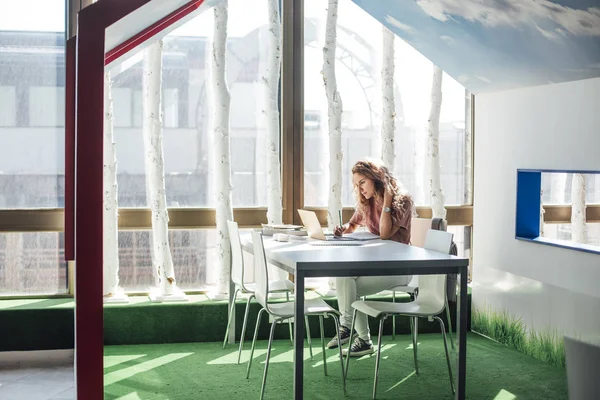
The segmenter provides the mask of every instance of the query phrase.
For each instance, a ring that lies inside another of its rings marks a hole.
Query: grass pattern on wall
[[[549,329],[539,332],[527,328],[521,318],[517,318],[506,311],[496,311],[489,308],[481,309],[474,308],[472,315],[472,331],[480,333],[508,346],[512,347],[519,351],[534,357],[550,364],[565,369],[565,358],[564,339],[554,330]]]

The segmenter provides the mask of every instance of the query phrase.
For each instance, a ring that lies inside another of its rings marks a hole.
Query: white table
[[[303,314],[304,304],[305,278],[310,277],[373,276],[404,275],[459,274],[459,284],[460,288],[457,300],[457,336],[458,346],[456,390],[456,399],[465,399],[466,367],[467,294],[468,259],[458,257],[386,240],[373,240],[365,242],[363,246],[313,246],[305,241],[277,242],[270,237],[264,236],[265,251],[268,262],[294,275],[295,280],[294,385],[294,399],[303,399],[303,342],[305,326]],[[241,235],[243,249],[252,253],[251,235],[247,233]]]

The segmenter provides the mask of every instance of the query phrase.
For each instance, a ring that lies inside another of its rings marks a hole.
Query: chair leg
[[[396,315],[393,315],[392,318],[392,326],[393,324],[392,333],[392,340],[395,340],[396,328]],[[393,291],[392,296],[392,302],[395,303],[396,301],[396,291]]]
[[[223,349],[225,348],[228,340],[228,336],[230,327],[233,317],[234,313],[235,303],[237,295],[240,290],[236,288],[235,292],[234,293],[232,303],[229,314],[228,319],[227,327],[226,328],[225,337],[223,343]]]
[[[241,363],[240,362],[243,346],[247,324],[249,313],[251,301],[255,296],[254,294],[251,294],[248,298],[245,311],[242,330],[241,333],[239,347],[237,364]]]
[[[293,331],[292,322],[290,318],[288,321],[290,343],[293,347],[294,344],[293,335]],[[286,301],[288,302],[290,301],[289,296],[289,292],[286,292]]]
[[[352,343],[352,332],[354,332],[356,317],[357,310],[355,309],[354,309],[351,327],[350,334],[350,340],[348,341],[348,345],[346,359],[346,364],[345,371],[346,377],[348,377],[348,373],[350,356],[350,351]],[[339,329],[338,331],[338,344],[340,344],[338,347],[341,347],[341,341],[339,334]],[[342,357],[342,354],[339,355]]]
[[[446,315],[448,323],[448,330],[450,338],[451,346],[453,350],[455,349],[455,345],[453,337],[453,331],[451,317],[449,306],[448,298],[446,295],[445,299],[445,303]]]
[[[320,331],[322,348],[322,352],[324,371],[324,375],[327,376],[327,365],[326,360],[327,358],[325,346],[324,329],[324,319],[323,315],[319,315]]]
[[[444,343],[445,352],[446,356],[448,369],[451,388],[453,394],[455,393],[454,382],[453,376],[452,373],[451,365],[447,343],[445,326],[443,322],[439,317],[435,316],[433,317],[439,321],[443,337]]]
[[[414,359],[415,371],[417,375],[419,374],[418,363],[418,355],[417,357],[418,351],[418,318],[416,317],[410,317],[412,334],[413,350]]]
[[[263,313],[267,311],[263,307],[258,313],[256,325],[252,343],[250,357],[248,363],[247,370],[246,379],[248,379],[252,363],[255,346],[261,319]]]
[[[307,341],[309,347],[309,351],[311,362],[313,359],[313,353],[311,335],[309,323],[308,316],[305,315],[305,325],[306,329]]]
[[[387,316],[383,315],[380,319],[378,338],[378,347],[376,359],[375,373],[373,389],[373,399],[376,399],[376,395],[379,373],[379,369],[381,350],[382,339],[383,327],[384,322]]]
[[[268,344],[267,352],[266,357],[266,361],[265,365],[263,378],[261,388],[260,400],[263,400],[264,396],[265,389],[268,370],[271,350],[275,327],[277,323],[275,319],[271,325],[271,327]]]
[[[342,347],[340,344],[338,347],[339,356],[340,360],[340,365],[342,374],[343,384],[344,395],[346,395],[347,394],[346,375],[344,368],[344,364],[342,352]],[[333,314],[331,315],[334,320],[334,321],[336,328],[338,343],[340,343],[341,338],[340,335],[340,324],[338,316],[337,316]],[[324,355],[324,359],[325,361],[325,357]],[[349,359],[349,357],[346,358]],[[324,344],[324,339],[323,342]]]

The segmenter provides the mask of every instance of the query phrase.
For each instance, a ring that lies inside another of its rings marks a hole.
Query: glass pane
[[[568,241],[572,241],[572,233],[571,224],[545,224],[544,229],[544,237],[551,239],[555,239]],[[586,223],[587,235],[587,240],[585,244],[587,244],[600,247],[600,223]]]
[[[0,189],[0,208],[23,208],[62,207],[64,202],[64,135],[65,67],[64,52],[65,0],[49,0],[45,1],[3,2],[0,14]],[[33,18],[31,13],[32,5],[35,9],[35,14],[44,18]]]
[[[0,86],[0,103],[2,106],[0,109],[0,127],[16,127],[16,86]]]
[[[380,157],[380,146],[378,140],[381,130],[381,95],[382,25],[349,0],[339,0],[336,58],[336,77],[344,108],[342,116],[343,182],[342,200],[344,205],[350,206],[356,203],[351,187],[351,167],[358,159],[366,157]],[[396,120],[395,147],[396,159],[394,170],[397,176],[413,195],[418,205],[429,205],[429,176],[427,159],[427,125],[430,109],[430,96],[433,71],[432,63],[397,36],[395,48],[395,80]],[[322,75],[325,32],[326,4],[318,0],[305,0],[305,122],[304,168],[305,172],[304,201],[307,206],[327,206],[329,157],[327,100]],[[442,188],[448,205],[464,203],[465,89],[445,73],[442,86],[443,96],[440,124],[440,156]]]
[[[46,232],[42,233],[6,233],[0,234],[0,295],[31,295],[67,293],[67,270],[64,258],[64,241],[62,233],[54,232]]]
[[[167,203],[169,207],[215,207],[212,163],[214,155],[212,147],[214,101],[211,84],[211,58],[213,34],[213,12],[208,10],[174,31],[164,38],[163,57],[163,135]],[[250,2],[242,0],[229,0],[228,42],[226,71],[231,98],[230,120],[231,160],[234,207],[266,206],[266,127],[264,78],[266,73],[269,42],[267,1]],[[138,63],[117,75],[113,75],[113,91],[115,115],[115,134],[118,164],[119,207],[146,207],[145,168],[142,135],[142,54],[138,54]]]
[[[216,264],[216,255],[215,251],[216,239],[216,230],[170,230],[169,235],[169,242],[174,265],[176,279],[178,287],[184,290],[205,290],[215,283],[217,278],[216,272],[207,267]],[[127,292],[147,292],[149,288],[156,285],[155,273],[152,267],[151,242],[151,231],[119,231],[119,272],[120,286]]]
[[[552,204],[561,205],[571,205],[573,173],[560,173],[542,173],[542,203],[548,205]],[[600,173],[594,174],[585,174],[586,186],[586,204],[596,204],[600,203]]]

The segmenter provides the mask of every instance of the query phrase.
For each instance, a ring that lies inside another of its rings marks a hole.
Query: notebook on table
[[[359,246],[363,244],[363,239],[359,239],[360,236],[355,237],[347,236],[340,237],[332,235],[325,235],[322,229],[315,212],[299,209],[298,212],[309,237],[320,241],[316,242],[310,242],[311,245],[322,246]],[[359,233],[363,234],[366,232],[361,232]],[[373,235],[375,239],[377,236]]]

